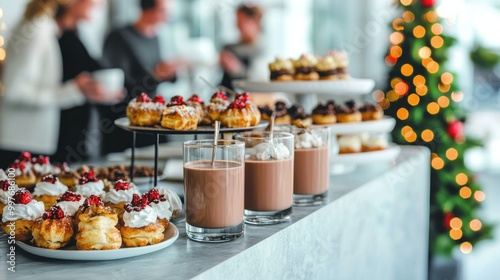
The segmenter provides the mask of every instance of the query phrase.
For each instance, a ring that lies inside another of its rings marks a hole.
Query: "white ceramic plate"
[[[214,127],[210,126],[199,126],[197,130],[175,130],[159,127],[161,126],[148,127],[144,127],[131,125],[129,119],[125,117],[115,120],[115,125],[125,130],[145,133],[156,134],[179,135],[184,135],[207,134],[213,134],[215,131]],[[220,129],[220,133],[229,133],[242,132],[265,128],[269,125],[267,121],[261,121],[258,125],[250,127],[238,128],[228,128],[224,127]]]
[[[394,144],[390,144],[390,145],[387,149],[379,151],[367,152],[348,154],[339,154],[332,156],[331,163],[334,164],[362,164],[378,162],[389,162],[395,160],[399,155],[401,151],[400,147]]]
[[[66,248],[54,250],[36,247],[28,243],[22,242],[17,242],[18,246],[24,250],[32,254],[48,258],[68,260],[114,260],[142,255],[154,252],[165,248],[173,244],[177,239],[179,235],[178,229],[171,222],[164,234],[165,236],[165,240],[157,244],[140,247],[122,248],[114,250],[77,250],[75,246],[73,246]]]
[[[395,119],[385,116],[381,120],[367,121],[355,123],[338,123],[330,125],[329,126],[332,134],[337,135],[349,134],[368,133],[387,133],[393,130],[396,123]]]
[[[263,81],[235,80],[234,86],[242,90],[255,93],[260,92],[267,93],[272,92],[301,93],[305,94],[309,93],[333,95],[345,96],[346,95],[364,95],[371,92],[375,85],[375,81],[368,79],[355,79],[354,78],[347,80],[325,81],[293,81],[285,82]]]

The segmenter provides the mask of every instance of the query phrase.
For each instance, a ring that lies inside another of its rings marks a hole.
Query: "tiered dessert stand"
[[[238,89],[254,93],[266,93],[279,92],[294,95],[298,103],[302,105],[307,112],[311,112],[318,102],[318,95],[324,95],[335,98],[355,98],[370,94],[376,84],[373,80],[365,79],[356,79],[352,78],[347,80],[321,81],[289,81],[285,82],[263,81],[238,80],[234,82],[234,86]],[[368,133],[375,134],[389,133],[394,129],[395,123],[395,119],[385,116],[381,120],[371,121],[366,121],[358,123],[338,123],[329,126],[332,137],[332,172],[336,174],[347,172],[354,169],[357,165],[372,162],[381,162],[394,160],[400,154],[400,149],[397,145],[391,144],[385,150],[370,152],[351,154],[338,154],[337,135]]]
[[[154,127],[144,127],[131,125],[128,118],[121,118],[116,120],[115,121],[115,125],[122,129],[131,132],[133,141],[131,151],[130,176],[130,180],[134,182],[134,172],[136,140],[137,133],[147,134],[151,134],[155,135],[154,156],[154,173],[153,186],[157,186],[158,178],[158,159],[159,137],[161,135],[194,135],[196,140],[198,135],[207,134],[215,134],[215,129],[210,126],[199,126],[197,130],[189,130],[181,131],[162,128],[158,126]],[[224,134],[241,132],[264,128],[268,126],[268,122],[261,122],[259,125],[251,127],[239,128],[220,128],[221,139],[224,139]]]

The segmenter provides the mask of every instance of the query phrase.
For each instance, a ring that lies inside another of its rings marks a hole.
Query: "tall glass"
[[[275,132],[271,141],[269,132],[246,132],[235,136],[237,140],[244,141],[246,146],[245,153],[245,222],[249,224],[258,225],[266,225],[280,223],[290,220],[290,216],[292,211],[293,197],[294,161],[293,163],[294,137],[291,133]]]
[[[185,142],[183,146],[184,162],[184,185],[186,216],[186,233],[190,239],[203,242],[222,242],[234,240],[243,235],[244,229],[243,217],[244,213],[244,142],[229,140],[219,140],[216,148],[214,165],[212,164],[213,140],[196,140]]]
[[[294,165],[294,206],[305,206],[320,205],[324,203],[329,185],[330,171],[330,143],[329,130],[326,126],[307,129],[293,129],[292,132],[295,136]]]

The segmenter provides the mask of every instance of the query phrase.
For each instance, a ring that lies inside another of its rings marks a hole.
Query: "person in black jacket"
[[[107,67],[123,69],[125,76],[125,87],[127,91],[126,98],[119,104],[112,106],[99,106],[100,119],[107,118],[111,121],[125,116],[127,104],[134,98],[144,92],[151,98],[155,96],[158,85],[163,82],[175,82],[178,64],[162,60],[158,35],[158,28],[167,21],[167,14],[170,4],[170,0],[141,0],[141,13],[138,19],[130,25],[116,29],[110,32],[105,41],[103,52],[103,62]],[[104,134],[102,153],[119,152],[130,147],[132,143],[130,133],[121,130],[113,126],[110,133]],[[155,143],[151,135],[138,135],[137,146],[145,146]]]

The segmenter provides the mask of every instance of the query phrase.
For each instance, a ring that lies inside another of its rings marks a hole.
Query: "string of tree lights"
[[[454,44],[454,39],[444,34],[442,20],[436,11],[436,0],[400,0],[397,4],[404,12],[392,22],[393,33],[389,37],[391,45],[385,60],[387,64],[392,67],[389,74],[389,86],[387,92],[379,91],[373,92],[373,97],[386,112],[398,120],[393,136],[395,143],[403,144],[426,145],[431,151],[430,244],[430,249],[434,254],[450,255],[456,246],[465,254],[470,253],[478,241],[491,237],[492,227],[477,217],[477,210],[485,197],[474,177],[466,168],[464,162],[464,150],[479,144],[463,134],[463,122],[466,116],[459,104],[463,99],[463,94],[458,88],[455,75],[446,69],[447,53],[449,47]]]

